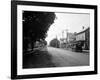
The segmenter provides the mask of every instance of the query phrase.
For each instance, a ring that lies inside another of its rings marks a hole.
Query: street
[[[61,67],[66,66],[82,66],[89,65],[89,55],[87,55],[83,53],[74,52],[70,51],[57,48],[49,47],[48,46],[48,51],[51,56],[52,54],[52,61],[55,65],[55,66],[59,67],[63,66]]]
[[[24,55],[23,58],[23,68],[39,68],[54,67],[59,67],[74,66],[84,66],[89,65],[89,55],[85,54],[86,53],[73,52],[69,50],[66,50],[59,48],[48,47],[42,50],[43,51],[38,50]]]

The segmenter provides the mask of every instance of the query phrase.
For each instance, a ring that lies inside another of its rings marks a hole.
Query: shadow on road
[[[23,55],[23,68],[43,68],[50,67],[54,67],[56,66],[52,63],[51,59],[51,55],[47,53],[49,52],[47,51],[34,51],[36,52],[31,52],[33,53]]]

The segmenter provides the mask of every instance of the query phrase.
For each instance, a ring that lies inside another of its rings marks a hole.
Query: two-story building
[[[88,26],[88,28],[78,33],[76,33],[75,37],[76,35],[76,42],[79,42],[83,44],[83,47],[82,45],[83,49],[89,50],[89,45],[90,39],[90,35],[89,31],[90,33],[90,28]]]

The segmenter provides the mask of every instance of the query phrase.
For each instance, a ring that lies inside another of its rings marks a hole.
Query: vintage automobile
[[[71,48],[73,49],[71,50],[78,52],[82,52],[83,49],[82,48],[84,44],[84,41],[80,40],[82,41],[77,41],[73,43],[72,44]]]

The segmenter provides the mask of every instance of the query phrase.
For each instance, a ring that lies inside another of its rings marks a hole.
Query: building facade
[[[76,33],[76,40],[77,42],[81,42],[83,44],[82,48],[86,50],[89,50],[90,46],[89,47],[90,41],[90,28],[88,26],[88,28],[78,33]]]
[[[76,39],[75,34],[76,33],[67,33],[67,37],[65,38],[61,38],[60,40],[60,44],[61,48],[70,48],[71,43],[76,40],[75,39],[75,37]]]
[[[90,48],[90,29],[88,26],[88,28],[80,32],[76,33],[77,32],[73,33],[67,33],[67,34],[66,38],[61,38],[60,41],[60,46],[61,48],[72,49],[76,49],[76,46],[80,47],[80,49],[87,50],[91,49]],[[78,47],[77,49],[79,49]]]

